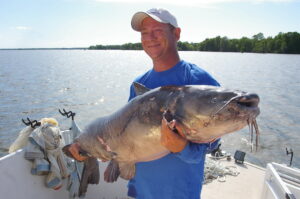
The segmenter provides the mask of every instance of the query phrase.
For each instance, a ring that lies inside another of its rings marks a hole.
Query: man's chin
[[[152,60],[156,60],[160,58],[160,53],[156,52],[147,52],[147,53],[151,58]]]

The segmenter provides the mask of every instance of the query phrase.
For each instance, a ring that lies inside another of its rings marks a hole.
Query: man
[[[128,196],[140,199],[199,199],[202,185],[203,177],[205,156],[208,151],[216,147],[218,141],[206,143],[194,143],[188,142],[170,129],[167,122],[164,118],[162,121],[162,135],[161,142],[171,153],[159,159],[146,162],[140,162],[136,164],[136,173],[134,178],[129,181],[128,186]],[[163,9],[151,9],[145,12],[138,12],[133,15],[131,23],[133,29],[141,33],[141,40],[144,51],[149,55],[153,62],[153,68],[144,74],[133,80],[142,84],[149,88],[154,88],[167,85],[212,85],[219,86],[219,83],[215,80],[206,72],[195,65],[187,62],[180,59],[177,49],[177,43],[180,38],[180,34],[181,30],[178,26],[176,18],[169,12]],[[134,89],[131,85],[129,100],[135,97]]]

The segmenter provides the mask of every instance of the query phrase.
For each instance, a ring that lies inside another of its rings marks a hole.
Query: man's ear
[[[178,28],[175,28],[174,31],[175,37],[177,42],[178,40],[179,42],[181,30],[178,26]]]

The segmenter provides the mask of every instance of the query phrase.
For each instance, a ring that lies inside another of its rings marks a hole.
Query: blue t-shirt
[[[176,153],[171,153],[159,159],[147,162],[142,162],[136,163],[136,172],[134,178],[129,181],[128,186],[128,196],[140,199],[199,199],[202,186],[205,157],[206,153],[217,147],[218,141],[212,143],[200,144],[189,142],[183,151]],[[135,79],[135,81],[140,83],[151,89],[162,86],[171,85],[181,86],[182,85],[210,85],[219,86],[219,83],[206,72],[195,65],[184,61],[180,61],[175,66],[168,70],[160,72],[156,72],[154,69],[150,70],[143,75]],[[129,100],[136,97],[133,86],[131,86]]]

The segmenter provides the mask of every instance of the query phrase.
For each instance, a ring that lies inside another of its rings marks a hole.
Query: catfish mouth
[[[235,99],[232,100],[237,102],[236,103],[240,108],[245,109],[255,110],[258,109],[259,99],[258,95],[254,94],[249,94],[241,96],[240,96]]]

